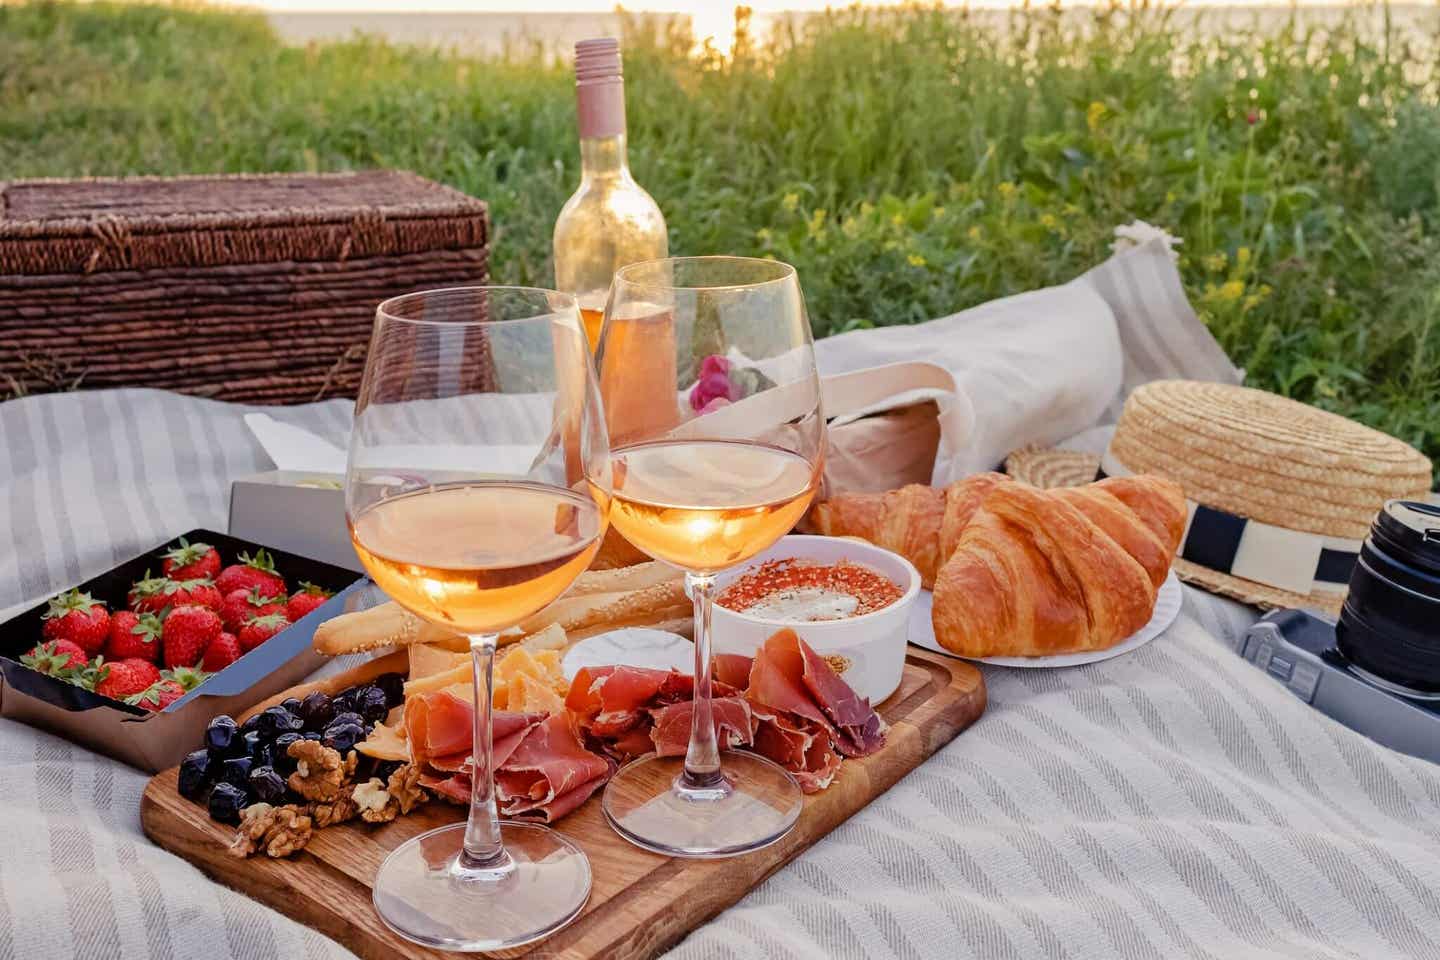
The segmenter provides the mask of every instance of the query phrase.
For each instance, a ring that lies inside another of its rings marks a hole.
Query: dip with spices
[[[730,583],[716,598],[717,605],[763,619],[793,622],[813,622],[838,620],[866,615],[893,604],[903,596],[904,590],[890,579],[864,566],[843,560],[828,565],[796,558],[769,560]]]

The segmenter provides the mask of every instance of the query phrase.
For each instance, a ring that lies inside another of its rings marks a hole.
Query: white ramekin
[[[884,608],[861,616],[829,621],[797,622],[765,618],[727,609],[716,603],[712,610],[712,647],[716,653],[734,653],[751,656],[768,637],[789,626],[817,652],[832,659],[832,664],[846,667],[840,674],[858,694],[877,704],[896,691],[903,673],[909,612],[921,588],[921,578],[913,565],[899,555],[864,542],[820,536],[790,535],[746,564],[717,576],[717,594],[732,582],[767,561],[794,558],[825,564],[847,561],[867,567],[895,582],[904,591],[900,599]]]

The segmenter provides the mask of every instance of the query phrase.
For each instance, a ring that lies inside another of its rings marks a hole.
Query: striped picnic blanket
[[[1182,617],[1162,637],[1131,655],[1067,671],[985,669],[991,704],[979,722],[890,791],[675,949],[679,958],[1135,957],[1440,957],[1440,768],[1388,752],[1313,712],[1223,644],[1249,621],[1247,610],[1188,589]],[[350,956],[339,945],[219,885],[143,838],[137,821],[143,774],[27,727],[0,720],[0,808],[6,821],[0,865],[0,957],[311,958]],[[0,607],[43,596],[192,527],[225,523],[229,480],[269,466],[241,422],[242,408],[148,390],[30,397],[0,406]],[[335,402],[268,412],[340,443],[348,426],[349,406]]]

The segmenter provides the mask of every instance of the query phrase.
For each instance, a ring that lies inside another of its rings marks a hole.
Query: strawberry
[[[300,588],[291,597],[285,609],[286,615],[292,622],[296,622],[315,609],[322,605],[332,594],[317,585],[301,581]]]
[[[237,633],[251,618],[286,612],[286,601],[283,595],[277,596],[265,595],[257,587],[247,591],[242,588],[231,592],[226,595],[218,611],[226,629]]]
[[[161,647],[160,641],[161,621],[156,615],[148,613],[138,614],[129,610],[121,610],[111,616],[110,635],[105,647],[105,655],[112,660],[139,658],[153,663],[160,659]]]
[[[170,606],[197,605],[218,611],[223,601],[223,596],[211,580],[202,578],[179,581],[169,581],[163,589]]]
[[[273,614],[268,616],[251,619],[238,633],[238,639],[241,650],[247,653],[289,626],[291,622],[284,614]]]
[[[162,571],[165,576],[175,580],[200,579],[213,579],[221,572],[221,560],[218,551],[211,545],[198,542],[191,545],[184,537],[180,537],[180,547],[173,548],[162,555]]]
[[[127,604],[133,612],[145,612],[160,613],[167,604],[162,591],[169,579],[165,577],[152,577],[148,568],[142,578],[133,584],[127,596]]]
[[[276,572],[272,556],[261,547],[253,558],[243,552],[238,555],[239,562],[224,568],[215,579],[216,586],[226,596],[238,589],[257,589],[266,596],[284,596],[287,592],[285,580]]]
[[[62,639],[40,643],[19,659],[22,664],[39,672],[69,680],[90,663],[85,651],[72,641]]]
[[[136,658],[131,658],[105,664],[99,669],[93,689],[97,694],[118,700],[125,700],[146,690],[161,679],[159,669],[151,662]]]
[[[176,682],[186,693],[196,688],[212,674],[200,668],[182,667],[161,671],[161,678]]]
[[[223,632],[206,647],[201,662],[202,669],[209,672],[216,672],[236,661],[243,655],[236,636],[228,632]]]
[[[140,707],[151,712],[158,712],[184,696],[187,692],[181,684],[172,679],[161,679],[145,690],[127,698],[126,702]]]
[[[163,620],[165,608],[186,605],[197,605],[218,610],[223,602],[221,593],[210,580],[203,578],[175,580],[166,577],[152,578],[147,570],[144,578],[133,585],[127,599],[132,610],[159,614]]]
[[[43,615],[42,633],[46,640],[69,640],[90,656],[100,651],[109,635],[110,615],[104,604],[97,602],[89,594],[73,589],[50,600],[48,609]]]
[[[162,633],[163,651],[163,661],[167,667],[192,666],[198,662],[209,645],[222,631],[221,619],[213,610],[201,606],[187,605],[174,608],[164,620]]]

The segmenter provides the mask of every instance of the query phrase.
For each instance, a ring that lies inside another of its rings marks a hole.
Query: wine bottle
[[[621,55],[618,42],[610,37],[580,41],[575,48],[577,111],[581,158],[581,183],[559,213],[553,235],[556,288],[577,296],[592,351],[598,342],[606,296],[615,269],[632,262],[667,257],[668,241],[664,217],[652,197],[635,181],[629,169],[626,152],[626,123]]]

